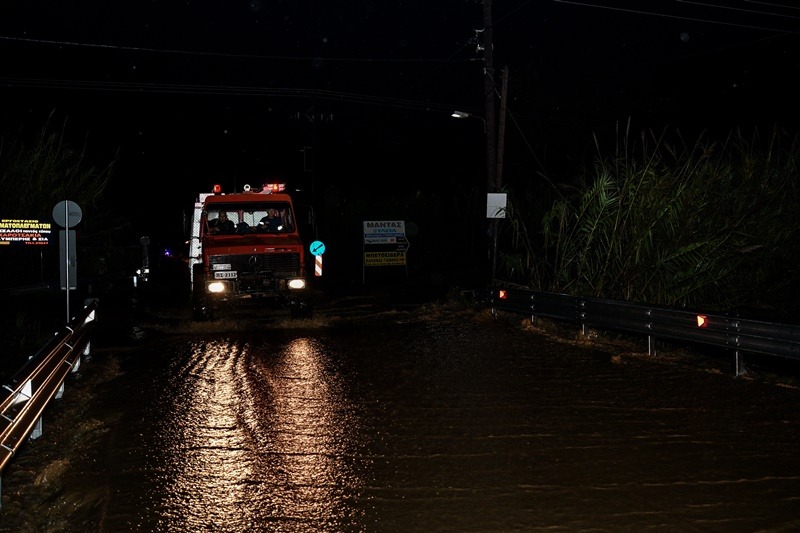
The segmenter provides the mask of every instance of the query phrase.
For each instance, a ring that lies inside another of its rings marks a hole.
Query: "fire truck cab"
[[[219,310],[246,303],[271,304],[289,308],[293,317],[311,316],[311,309],[307,295],[306,261],[304,245],[301,238],[292,197],[285,190],[285,184],[266,184],[259,189],[245,185],[243,192],[225,194],[217,184],[212,193],[200,193],[194,205],[189,242],[189,261],[193,316],[195,320],[209,320]]]

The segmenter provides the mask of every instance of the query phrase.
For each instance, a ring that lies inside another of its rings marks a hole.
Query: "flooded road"
[[[560,340],[518,318],[493,319],[487,311],[432,305],[418,311],[295,322],[249,320],[235,325],[218,322],[198,325],[166,320],[135,330],[133,346],[102,346],[83,369],[115,368],[96,384],[79,418],[92,438],[79,439],[73,426],[46,433],[18,458],[3,480],[2,531],[237,531],[443,531],[632,530],[730,531],[791,530],[800,527],[800,394],[795,387],[732,375],[666,355],[658,357],[586,342]],[[58,445],[67,462],[50,451],[50,463],[39,466],[44,450]],[[36,477],[27,490],[15,490],[12,485]],[[41,481],[41,471],[55,465],[50,481]]]

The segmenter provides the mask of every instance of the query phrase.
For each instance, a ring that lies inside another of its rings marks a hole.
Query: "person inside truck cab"
[[[227,213],[224,211],[220,211],[218,217],[208,221],[209,229],[212,234],[231,234],[235,233],[236,227],[232,220],[229,219]]]
[[[272,208],[267,211],[267,215],[260,220],[259,224],[259,228],[261,231],[272,232],[278,232],[284,229],[283,222],[277,209]]]

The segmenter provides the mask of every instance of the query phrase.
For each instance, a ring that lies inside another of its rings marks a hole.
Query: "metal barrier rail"
[[[494,313],[498,310],[530,315],[532,322],[538,316],[568,321],[582,325],[585,334],[587,326],[613,331],[646,335],[648,339],[648,353],[655,355],[655,338],[693,342],[734,350],[735,359],[735,372],[738,377],[744,370],[742,351],[794,359],[800,359],[800,325],[779,324],[663,307],[639,305],[628,302],[581,297],[563,294],[514,289],[493,289],[489,295],[489,305]]]
[[[76,372],[80,365],[81,354],[88,355],[90,347],[90,334],[95,324],[94,320],[98,301],[93,299],[88,305],[32,357],[23,366],[0,391],[0,475],[15,453],[29,436],[32,440],[42,435],[42,413],[53,398],[59,398],[63,395],[65,377],[71,372]],[[2,493],[2,482],[0,478],[0,508]]]

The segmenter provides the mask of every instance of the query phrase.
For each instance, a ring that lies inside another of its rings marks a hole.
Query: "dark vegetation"
[[[636,138],[627,130],[620,132],[617,144],[609,149],[598,144],[596,161],[573,183],[552,183],[545,175],[509,189],[508,230],[500,254],[500,279],[532,289],[595,297],[752,315],[778,321],[792,321],[797,317],[798,273],[796,261],[800,254],[800,183],[798,179],[799,139],[775,129],[765,135],[735,131],[722,141],[701,138],[689,143],[678,134],[643,132]]]

